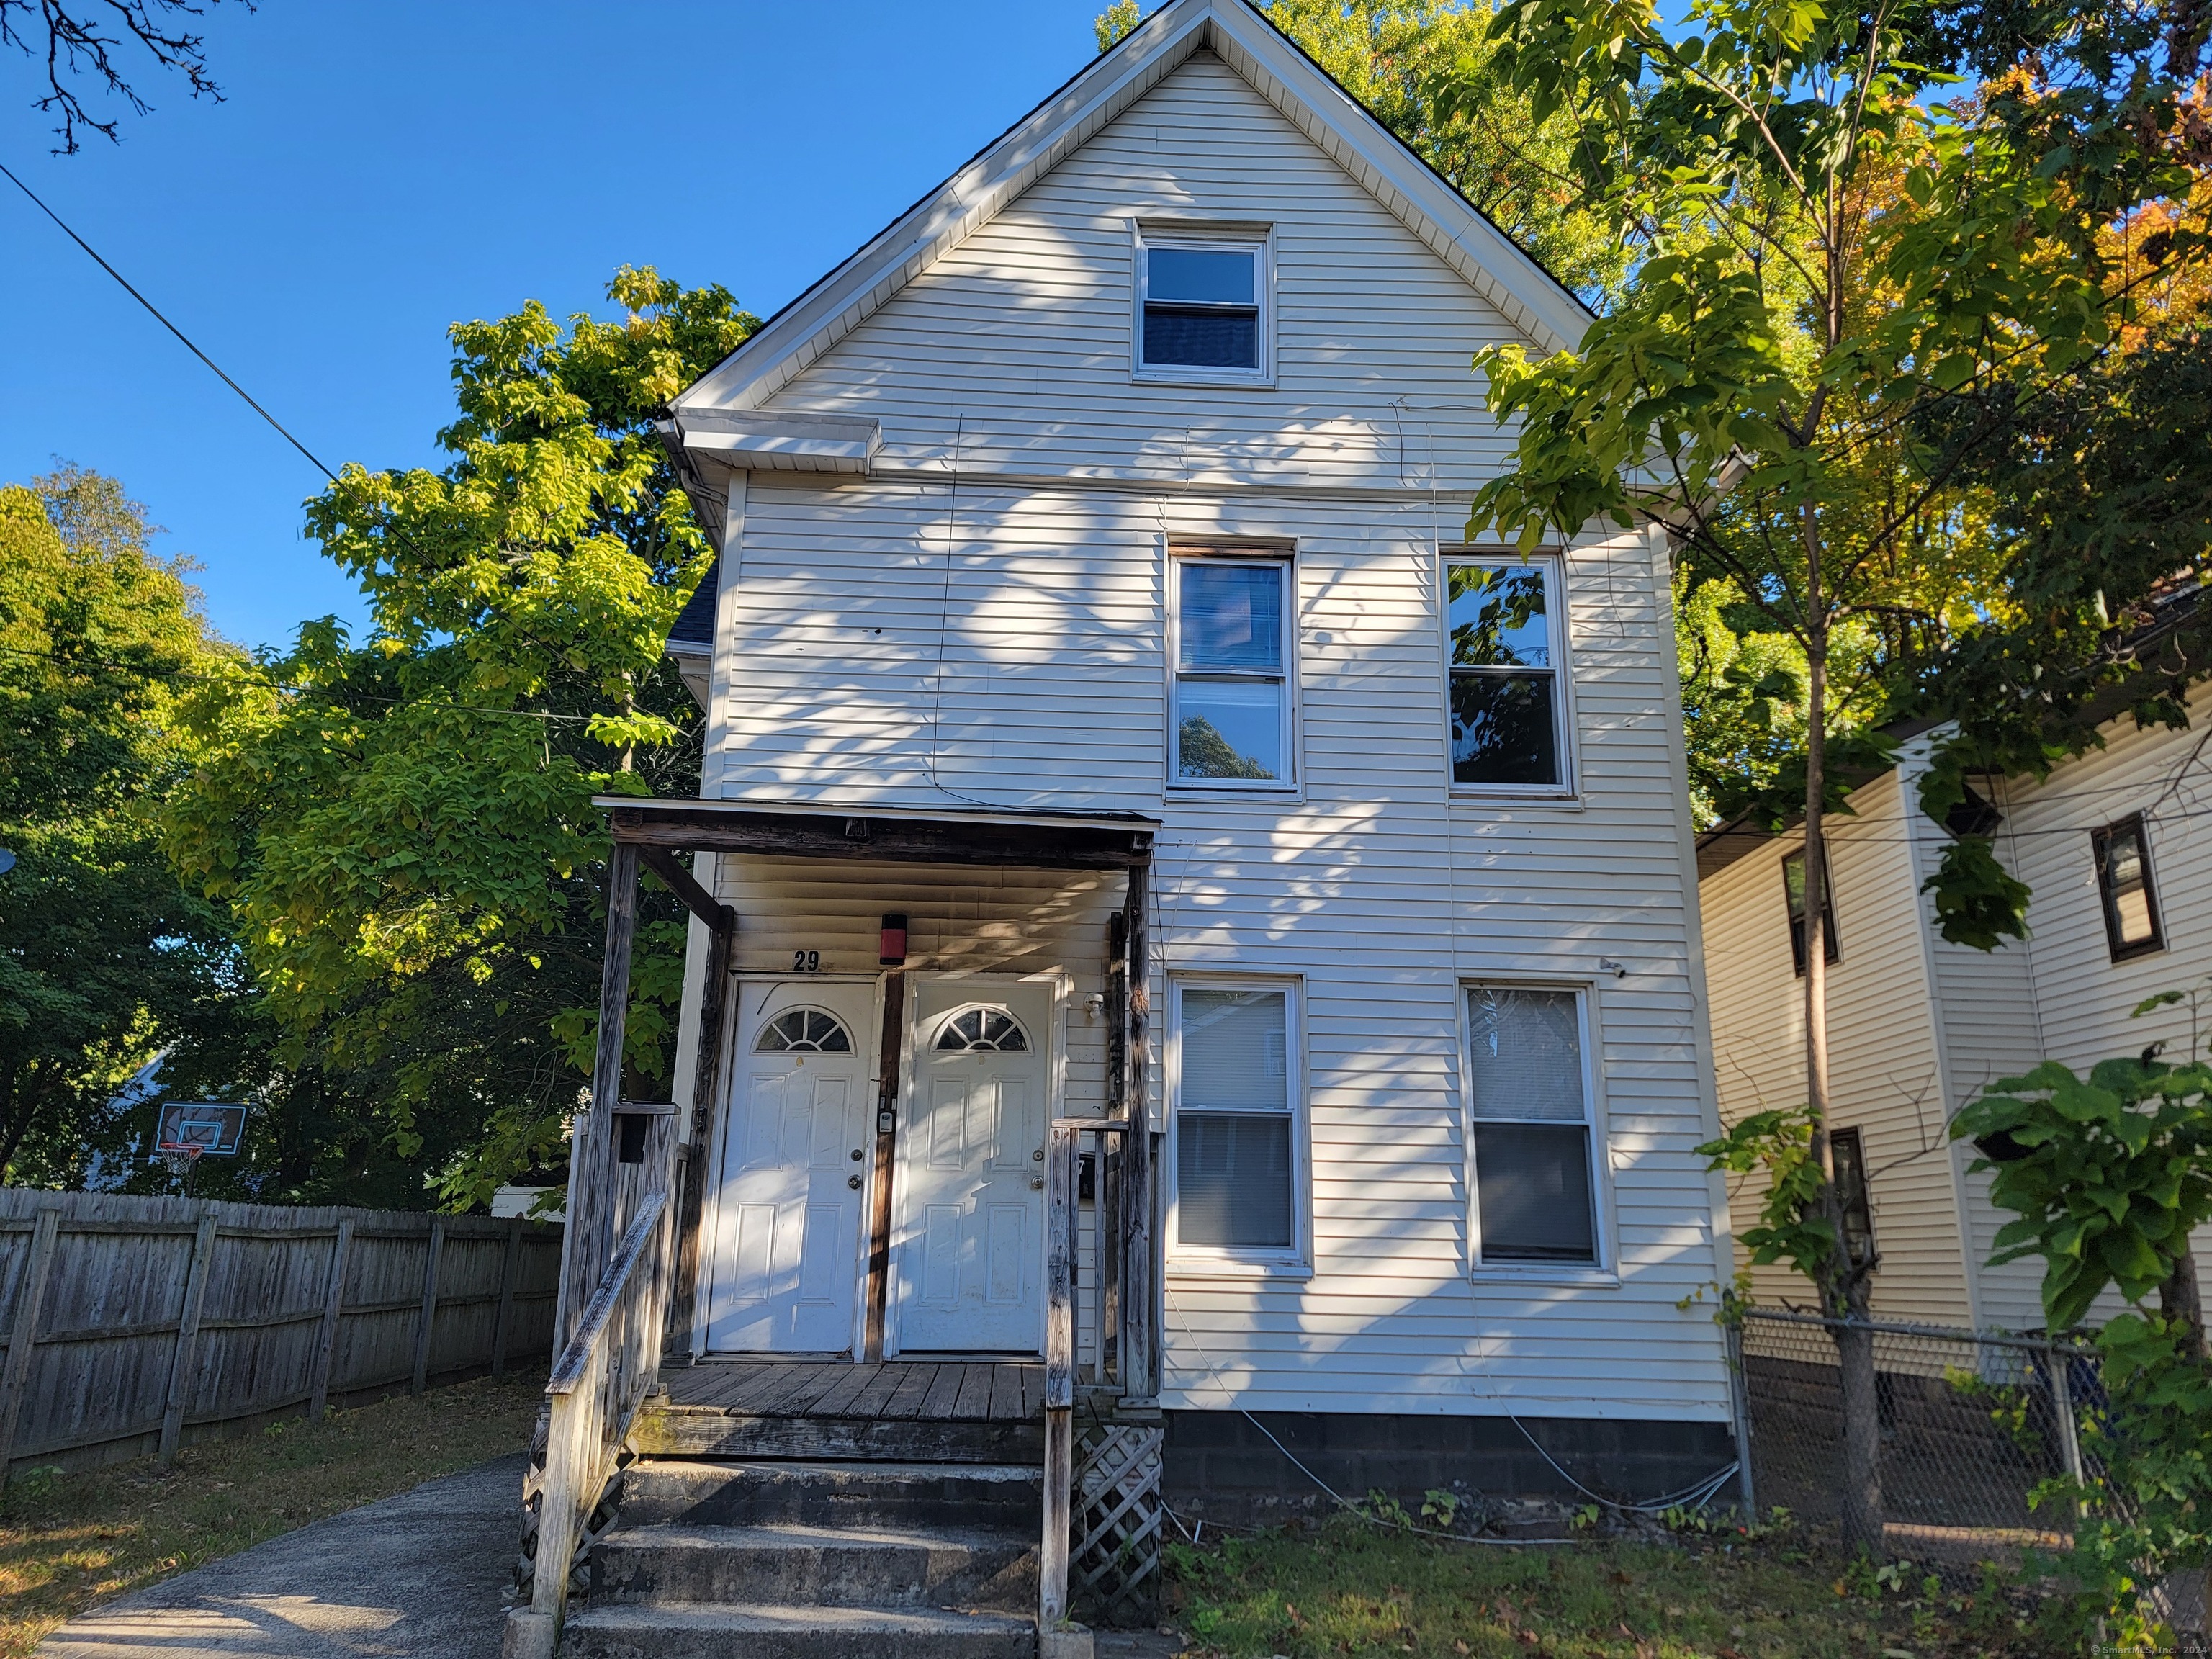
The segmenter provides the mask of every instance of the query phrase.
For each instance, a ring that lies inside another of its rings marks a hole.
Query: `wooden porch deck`
[[[1040,1421],[1043,1404],[1044,1367],[1039,1363],[905,1360],[863,1364],[843,1361],[810,1363],[708,1360],[693,1365],[665,1367],[659,1380],[667,1394],[664,1409],[762,1418],[911,1422],[1022,1423]]]

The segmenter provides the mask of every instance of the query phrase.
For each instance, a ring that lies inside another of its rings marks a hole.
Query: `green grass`
[[[1787,1534],[1657,1540],[1598,1539],[1553,1547],[1504,1547],[1426,1539],[1343,1518],[1314,1529],[1279,1531],[1206,1547],[1170,1546],[1169,1618],[1201,1649],[1229,1659],[1335,1659],[1343,1655],[1445,1659],[1873,1659],[1905,1655],[1915,1659],[2038,1659],[2079,1650],[2064,1633],[2072,1609],[1987,1573],[1974,1589],[1937,1584],[1923,1569],[1900,1566],[1882,1576]]]
[[[471,1382],[331,1414],[319,1426],[289,1419],[260,1433],[191,1445],[167,1469],[150,1459],[81,1474],[18,1473],[0,1507],[0,1659],[25,1659],[51,1629],[98,1602],[356,1505],[397,1494],[426,1480],[527,1447],[544,1383],[543,1376]]]

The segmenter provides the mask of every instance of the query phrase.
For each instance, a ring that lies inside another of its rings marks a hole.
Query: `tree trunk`
[[[1807,1091],[1812,1122],[1811,1153],[1821,1170],[1820,1204],[1835,1243],[1818,1285],[1823,1314],[1840,1324],[1830,1327],[1838,1352],[1840,1401],[1844,1422],[1841,1508],[1844,1544],[1848,1547],[1880,1558],[1884,1546],[1878,1395],[1873,1334],[1863,1327],[1869,1316],[1868,1272],[1850,1259],[1840,1195],[1836,1187],[1830,1135],[1830,1073],[1826,1012],[1827,862],[1824,826],[1827,647],[1817,533],[1808,525],[1808,754],[1803,862]]]
[[[2184,1354],[2201,1367],[2208,1364],[2206,1334],[2199,1281],[2192,1249],[2185,1237],[2183,1249],[2160,1289],[2160,1313],[2165,1319],[2179,1323],[2185,1331]],[[2194,1636],[2204,1631],[2212,1616],[2212,1565],[2200,1569],[2180,1569],[2169,1575],[2161,1589],[2166,1616],[2178,1633]],[[2201,1646],[2185,1650],[2202,1652]]]
[[[2168,1277],[2160,1286],[2160,1313],[2167,1321],[2179,1321],[2187,1333],[2186,1354],[2201,1365],[2208,1362],[2205,1325],[2198,1278],[2192,1251],[2185,1242],[2183,1253],[2175,1259]]]

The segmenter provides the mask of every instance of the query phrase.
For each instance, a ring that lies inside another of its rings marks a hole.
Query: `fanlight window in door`
[[[1024,1052],[1029,1046],[1021,1026],[1003,1010],[977,1007],[964,1012],[946,1021],[933,1047],[939,1051],[1001,1052]]]
[[[830,1014],[817,1009],[796,1009],[783,1014],[763,1027],[756,1044],[756,1052],[807,1052],[849,1053],[853,1048],[844,1024]]]

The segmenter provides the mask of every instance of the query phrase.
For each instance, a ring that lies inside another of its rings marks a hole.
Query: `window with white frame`
[[[1170,566],[1174,678],[1170,702],[1170,782],[1180,787],[1282,789],[1292,782],[1291,683],[1293,572],[1288,558],[1182,554]]]
[[[1568,784],[1559,564],[1554,557],[1452,556],[1446,565],[1449,640],[1450,755],[1454,785],[1463,787],[1564,791]]]
[[[1138,244],[1136,369],[1142,377],[1206,380],[1266,379],[1269,368],[1267,246],[1258,238],[1221,238],[1146,232]]]
[[[1600,1261],[1594,1125],[1584,1026],[1584,994],[1578,988],[1480,985],[1468,988],[1469,1121],[1475,1176],[1477,1263],[1485,1267],[1597,1266]]]
[[[1174,983],[1176,1046],[1173,1169],[1176,1246],[1181,1252],[1282,1261],[1294,1258],[1300,1246],[1297,1101],[1293,1064],[1294,991],[1282,984],[1177,983]]]

